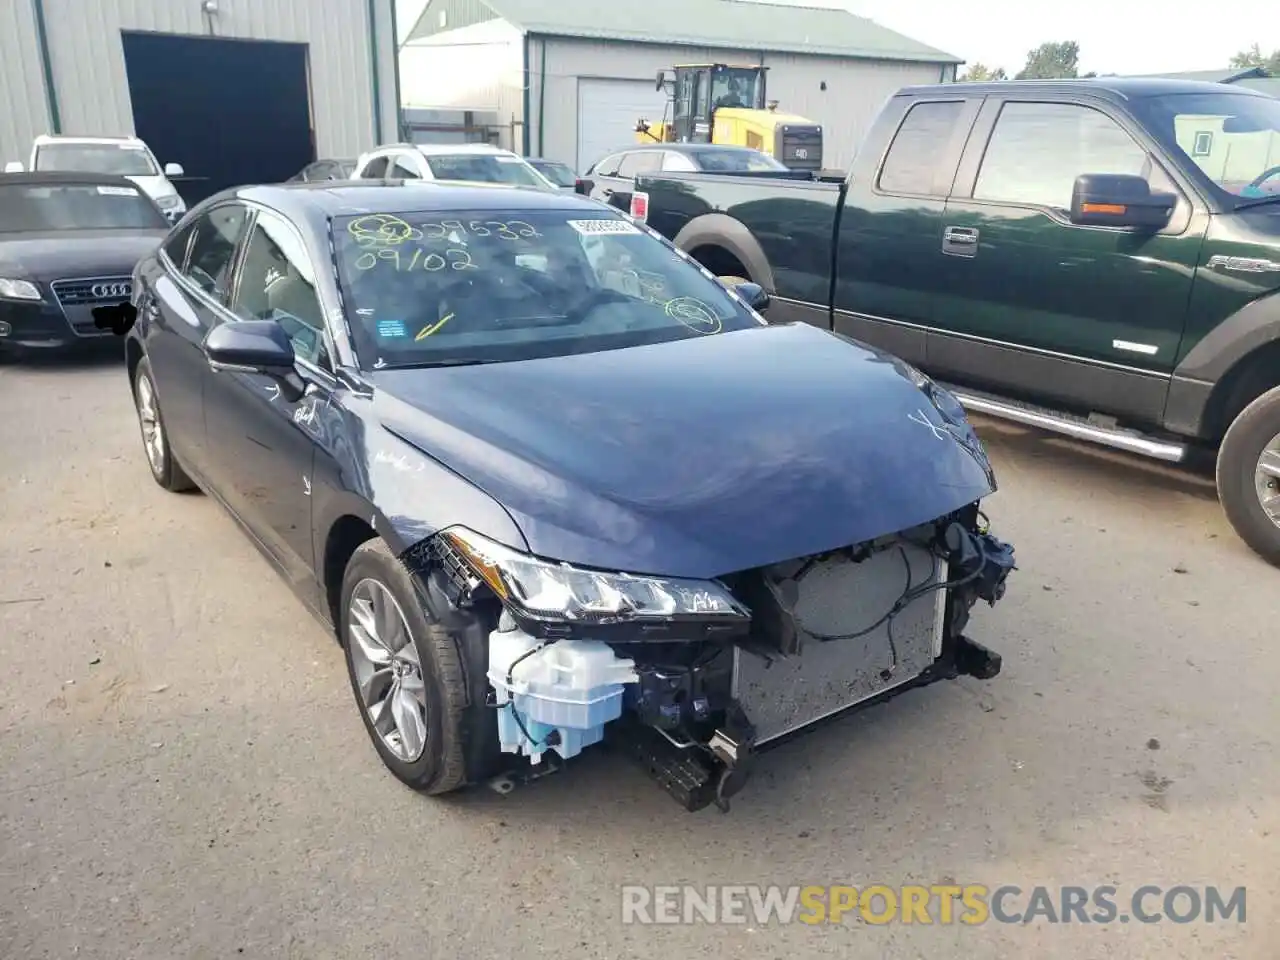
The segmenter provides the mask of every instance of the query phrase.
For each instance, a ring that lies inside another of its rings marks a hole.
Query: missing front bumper
[[[800,725],[794,725],[762,741],[750,716],[736,701],[728,712],[726,729],[717,729],[705,745],[681,740],[653,727],[628,719],[609,729],[607,741],[639,762],[656,782],[685,809],[693,813],[714,804],[727,813],[731,797],[741,790],[749,778],[756,756],[822,726],[881,703],[916,688],[965,675],[988,680],[1000,674],[1002,656],[966,636],[956,636],[948,644],[943,656],[914,676]]]

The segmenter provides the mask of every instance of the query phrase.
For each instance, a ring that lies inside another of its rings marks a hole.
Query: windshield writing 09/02
[[[363,364],[374,367],[509,361],[596,351],[711,335],[758,326],[763,322],[697,267],[628,220],[575,211],[521,211],[519,218],[491,211],[356,216],[334,221],[334,244],[345,305]]]

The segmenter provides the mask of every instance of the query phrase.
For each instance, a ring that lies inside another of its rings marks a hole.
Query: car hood
[[[536,555],[597,568],[691,577],[716,576],[861,542],[932,520],[992,493],[996,484],[981,446],[955,402],[934,403],[911,367],[859,344],[804,324],[757,328],[691,340],[572,356],[466,367],[375,372],[373,412],[385,428],[486,492],[508,511]]]
[[[130,276],[137,262],[154,250],[166,235],[167,230],[119,230],[63,231],[23,234],[0,234],[0,275],[41,282],[70,277]]]

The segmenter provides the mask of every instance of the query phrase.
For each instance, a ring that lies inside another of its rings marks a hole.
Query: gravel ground
[[[0,366],[0,748],[0,958],[211,958],[215,957],[504,956],[925,957],[1274,957],[1280,926],[1277,907],[1280,762],[1275,747],[1280,665],[1271,640],[1280,606],[1277,576],[1231,534],[1205,477],[1156,468],[1024,431],[982,424],[1003,487],[987,506],[997,532],[1017,544],[1020,567],[1001,606],[978,610],[971,632],[1005,654],[1005,672],[994,681],[941,683],[840,722],[768,755],[731,814],[685,814],[626,760],[600,754],[506,798],[484,789],[442,801],[415,796],[382,771],[353,706],[340,652],[219,508],[206,497],[167,495],[149,479],[121,368],[113,362]],[[621,884],[935,884],[1118,885],[1120,903],[1141,884],[1248,886],[1247,923],[901,925],[622,925]]]

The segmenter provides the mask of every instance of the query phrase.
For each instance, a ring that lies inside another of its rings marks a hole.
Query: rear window
[[[54,184],[0,184],[0,231],[12,233],[94,229],[167,229],[169,224],[153,202],[130,185]]]
[[[364,215],[333,220],[333,239],[344,303],[363,366],[371,368],[510,361],[592,352],[712,335],[761,326],[762,321],[702,270],[639,225],[603,210],[577,208],[572,210],[500,213],[492,210]]]
[[[918,103],[909,110],[896,135],[885,158],[878,182],[879,189],[889,193],[919,195],[945,194],[946,190],[936,186],[934,180],[939,158],[943,155],[964,106],[960,101]]]
[[[513,156],[474,154],[432,155],[425,158],[434,177],[439,179],[502,183],[527,186],[545,187],[546,183],[521,158]]]
[[[787,167],[768,154],[751,150],[700,150],[693,155],[702,170],[716,172],[747,172],[788,171]]]

